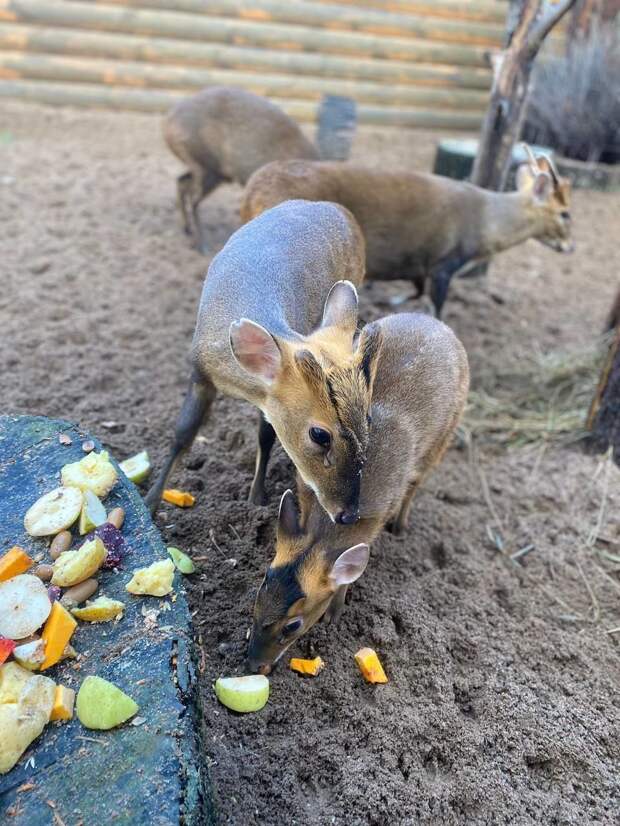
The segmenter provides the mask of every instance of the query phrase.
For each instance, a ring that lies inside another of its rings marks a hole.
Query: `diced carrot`
[[[57,685],[55,691],[54,703],[50,717],[50,721],[59,720],[69,720],[73,718],[73,713],[75,697],[75,691],[63,685]]]
[[[0,636],[0,664],[5,662],[16,647],[16,643],[12,640]]]
[[[0,581],[4,581],[10,579],[15,576],[22,574],[34,565],[34,560],[28,555],[24,549],[18,546],[14,546],[0,557]]]
[[[370,683],[387,683],[388,679],[376,653],[372,648],[361,648],[355,655],[355,660],[365,680]]]
[[[180,507],[190,507],[194,505],[195,501],[195,497],[191,493],[175,489],[166,489],[163,493],[163,499],[168,502]]]
[[[62,657],[65,649],[77,625],[77,621],[73,617],[59,602],[55,600],[41,636],[46,645],[46,658],[39,668],[42,671],[56,664]]]
[[[321,657],[317,657],[313,659],[291,658],[289,665],[292,670],[306,676],[316,677],[325,666],[325,664]]]

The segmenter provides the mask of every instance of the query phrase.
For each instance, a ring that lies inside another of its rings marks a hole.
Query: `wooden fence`
[[[242,87],[270,97],[299,120],[314,120],[319,100],[323,94],[343,94],[357,100],[359,122],[386,125],[438,127],[450,129],[477,129],[485,109],[491,78],[487,54],[502,43],[506,3],[491,0],[234,0],[0,0],[0,95],[47,103],[162,111],[182,95],[205,86],[223,84]]]

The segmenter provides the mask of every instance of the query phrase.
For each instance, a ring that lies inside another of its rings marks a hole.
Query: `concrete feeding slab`
[[[207,776],[200,764],[198,730],[195,714],[196,679],[190,653],[191,622],[180,573],[175,574],[174,593],[164,598],[134,597],[124,590],[133,569],[169,556],[136,487],[120,472],[118,481],[104,502],[108,511],[121,505],[127,514],[122,531],[130,550],[121,570],[101,572],[99,592],[126,603],[124,619],[117,623],[80,623],[71,641],[81,656],[78,661],[66,660],[45,673],[57,682],[77,690],[85,677],[93,673],[116,684],[139,703],[138,719],[110,732],[86,730],[77,720],[49,725],[10,772],[0,776],[0,821],[20,826],[46,826],[50,824],[154,824],[208,824],[215,821]],[[0,552],[17,543],[34,555],[47,552],[49,542],[26,535],[22,521],[27,508],[42,495],[60,484],[60,467],[84,457],[82,442],[94,438],[67,422],[27,416],[0,416]],[[69,436],[71,444],[60,444],[59,434]],[[95,450],[103,449],[95,438]]]

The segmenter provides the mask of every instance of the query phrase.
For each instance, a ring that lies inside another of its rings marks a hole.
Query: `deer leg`
[[[201,201],[223,181],[222,177],[212,170],[201,170],[198,175],[195,171],[192,178],[191,206],[195,247],[204,254],[208,254],[209,250],[204,236],[204,232],[199,219],[198,208]]]
[[[181,214],[184,232],[188,235],[192,235],[192,231],[187,204],[187,200],[190,194],[192,185],[192,172],[187,172],[177,178],[177,206]]]
[[[462,269],[464,263],[463,259],[454,257],[450,259],[445,260],[436,267],[431,276],[430,296],[435,310],[435,314],[438,319],[440,318],[442,309],[448,294],[450,283],[453,276]]]
[[[409,512],[413,498],[419,487],[419,479],[410,484],[403,498],[398,512],[396,516],[387,526],[389,532],[395,536],[399,536],[406,530]]]
[[[272,426],[265,418],[261,411],[259,419],[258,438],[258,445],[256,459],[255,473],[250,490],[249,501],[256,505],[266,505],[268,500],[265,490],[265,479],[267,467],[271,451],[276,438],[275,431]]]
[[[175,427],[175,436],[172,448],[164,465],[156,481],[151,488],[145,500],[147,506],[153,516],[159,504],[169,476],[181,455],[189,450],[201,425],[206,418],[216,395],[215,387],[208,378],[192,379]]]

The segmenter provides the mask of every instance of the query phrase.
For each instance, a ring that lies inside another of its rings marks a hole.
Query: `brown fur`
[[[237,231],[213,261],[204,284],[192,349],[193,379],[177,425],[173,450],[147,500],[152,509],[156,508],[168,476],[178,456],[189,448],[202,421],[207,417],[217,390],[256,404],[266,421],[261,424],[257,468],[250,497],[255,503],[263,503],[266,464],[275,432],[300,474],[332,517],[355,518],[359,496],[359,478],[368,443],[367,414],[371,404],[372,382],[380,345],[380,334],[362,335],[354,347],[357,318],[357,296],[354,288],[363,280],[364,243],[360,231],[350,213],[336,204],[290,201],[264,214]],[[317,427],[327,430],[332,438],[328,449],[313,443],[309,429]],[[273,375],[259,372],[273,369]]]
[[[249,655],[252,668],[266,671],[290,644],[313,625],[328,609],[335,615],[341,607],[347,587],[336,589],[331,578],[334,562],[349,548],[372,542],[384,525],[390,522],[395,533],[405,528],[412,498],[430,472],[441,460],[451,440],[465,405],[469,383],[469,371],[465,351],[452,332],[439,321],[420,314],[400,314],[385,318],[370,326],[380,329],[382,341],[374,382],[370,439],[361,481],[360,519],[356,524],[344,526],[334,524],[327,518],[310,490],[302,482],[299,486],[300,514],[297,518],[291,511],[291,497],[283,498],[278,525],[275,557],[257,596]],[[303,625],[297,634],[282,641],[283,628],[292,618],[303,618]]]
[[[186,232],[194,235],[198,247],[204,247],[197,211],[200,201],[223,181],[232,181],[244,185],[252,173],[268,162],[280,159],[319,159],[319,153],[305,137],[296,123],[280,109],[270,101],[241,89],[225,87],[210,87],[182,100],[171,109],[163,122],[163,135],[170,149],[190,170],[178,179],[178,205],[182,215]]]
[[[269,208],[290,198],[334,201],[348,208],[358,221],[366,241],[366,267],[368,277],[382,279],[409,278],[422,290],[425,280],[431,279],[431,293],[439,315],[450,278],[465,271],[494,254],[533,237],[559,251],[568,251],[570,243],[569,199],[571,184],[555,175],[546,159],[541,158],[534,173],[546,176],[550,185],[543,200],[534,196],[531,164],[524,165],[529,174],[521,174],[519,191],[508,193],[490,192],[466,183],[434,175],[414,172],[392,172],[345,163],[301,161],[277,161],[258,170],[248,182],[241,208],[242,220],[247,221]]]

